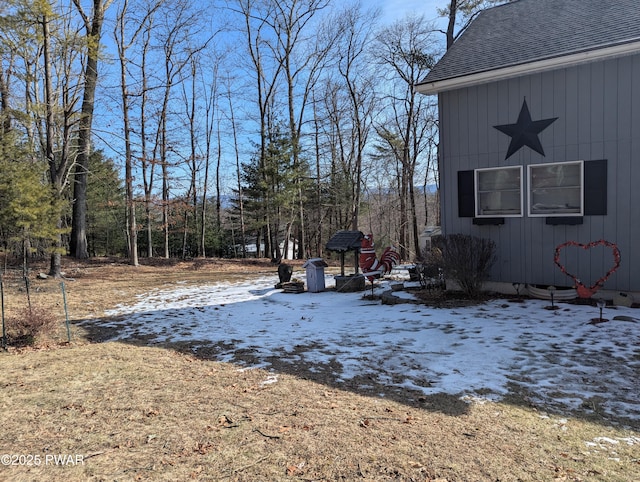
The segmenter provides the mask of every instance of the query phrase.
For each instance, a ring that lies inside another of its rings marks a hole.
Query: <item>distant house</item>
[[[280,252],[283,253],[282,259],[292,260],[295,259],[294,255],[298,242],[294,239],[290,239],[288,243],[288,248],[285,254],[285,241],[283,240],[279,243]],[[245,251],[248,257],[266,257],[265,252],[265,245],[261,242],[259,251],[256,243],[245,244]],[[234,256],[242,256],[242,244],[236,244],[234,247]]]
[[[640,292],[640,80],[640,5],[638,0],[519,0],[482,11],[415,90],[426,95],[437,94],[439,107],[442,226],[443,234],[464,233],[494,240],[499,256],[491,274],[492,281],[563,286],[573,286],[572,274],[586,286],[593,285],[615,265],[615,248],[621,252],[620,268],[604,283],[604,289]],[[606,240],[585,250],[571,243],[586,244]],[[566,274],[553,262],[556,258],[565,269]]]
[[[438,236],[442,234],[441,228],[438,226],[427,226],[422,232],[419,236],[419,242],[421,249],[424,254],[429,253],[432,249],[432,238]]]

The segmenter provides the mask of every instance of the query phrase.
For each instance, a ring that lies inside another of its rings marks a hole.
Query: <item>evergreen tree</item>
[[[87,188],[87,229],[88,247],[90,256],[127,255],[127,246],[125,216],[126,203],[123,182],[120,178],[118,169],[113,160],[104,158],[103,153],[95,150],[90,157],[88,174],[89,180]]]
[[[248,233],[252,232],[256,238],[258,247],[263,240],[267,257],[279,258],[286,254],[281,251],[280,244],[284,240],[285,250],[291,234],[290,230],[297,216],[300,181],[308,178],[308,164],[300,159],[294,162],[292,142],[281,130],[276,128],[272,134],[266,147],[264,161],[259,163],[259,153],[249,163],[243,164],[243,183],[244,207]],[[306,191],[308,181],[302,184]]]
[[[51,244],[63,231],[57,227],[61,206],[45,176],[47,165],[43,162],[33,161],[28,157],[25,149],[14,141],[13,133],[5,133],[0,143],[0,213],[0,233],[4,247],[21,256],[26,275],[27,261],[31,254],[42,246],[47,246],[41,251],[46,251]]]

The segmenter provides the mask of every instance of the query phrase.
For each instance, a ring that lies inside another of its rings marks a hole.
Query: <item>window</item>
[[[584,212],[583,194],[584,182],[584,166],[583,161],[529,165],[529,183],[528,195],[529,199],[529,216],[582,216]]]
[[[522,166],[509,167],[482,169],[475,170],[475,203],[476,209],[475,216],[480,217],[510,216],[514,217],[523,215],[522,188]]]
[[[547,224],[565,225],[585,216],[607,216],[608,192],[608,160],[573,161],[541,164],[527,166],[527,209],[524,208],[524,166],[517,166],[458,171],[458,216],[462,218],[474,218],[474,224],[497,224],[498,219],[504,223],[504,217],[522,217],[525,212],[531,217],[547,217]]]

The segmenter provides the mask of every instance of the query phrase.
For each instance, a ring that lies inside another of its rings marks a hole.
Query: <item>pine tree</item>
[[[259,152],[253,159],[251,163],[243,165],[243,183],[244,207],[247,219],[247,230],[252,232],[264,242],[266,257],[277,258],[283,257],[283,253],[280,249],[280,242],[284,239],[285,248],[291,234],[290,230],[298,215],[298,203],[301,184],[305,193],[308,182],[308,164],[299,159],[294,163],[292,140],[279,129],[275,128],[266,147],[263,161],[259,163]]]
[[[113,160],[105,159],[101,151],[94,151],[89,159],[87,194],[87,227],[88,251],[90,256],[119,255],[127,255],[126,225],[124,216],[126,205],[123,181],[119,176],[119,172]]]
[[[42,244],[48,248],[51,244],[63,231],[57,227],[62,205],[55,195],[51,186],[46,180],[47,165],[43,162],[33,161],[28,158],[24,149],[12,142],[13,135],[5,134],[0,143],[0,199],[0,221],[3,245],[22,256],[25,275],[27,268],[27,261],[31,255]]]

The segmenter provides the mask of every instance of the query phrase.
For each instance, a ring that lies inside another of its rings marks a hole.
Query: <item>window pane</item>
[[[476,170],[476,215],[480,217],[485,216],[522,216],[522,170],[520,166],[514,167]]]
[[[520,168],[514,168],[512,169],[499,169],[484,171],[478,171],[478,190],[481,191],[512,189],[520,189]]]
[[[530,191],[529,195],[530,205],[530,214],[547,216],[560,215],[569,215],[582,214],[583,209],[582,178],[582,162],[529,165]]]
[[[501,215],[520,215],[520,192],[501,192],[495,191],[493,192],[487,192],[479,193],[479,210],[478,215],[490,216]]]
[[[532,188],[553,187],[568,187],[566,186],[580,187],[581,181],[581,166],[578,164],[551,164],[553,165],[536,166],[532,166],[531,173]]]

